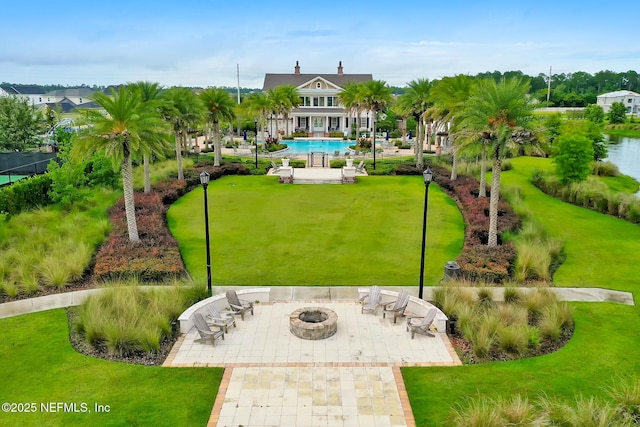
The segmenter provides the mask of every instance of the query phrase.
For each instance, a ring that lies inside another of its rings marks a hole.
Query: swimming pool
[[[312,152],[325,152],[332,156],[337,150],[342,157],[347,151],[347,147],[354,144],[354,141],[334,140],[296,140],[294,141],[283,141],[291,148],[285,153],[295,155],[305,155]]]

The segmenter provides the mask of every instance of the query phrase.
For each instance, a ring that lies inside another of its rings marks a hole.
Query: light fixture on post
[[[423,176],[425,187],[425,195],[423,217],[423,226],[421,256],[420,274],[419,287],[419,298],[423,299],[424,277],[425,250],[426,248],[427,224],[428,200],[428,194],[429,186],[433,178],[433,173],[428,166],[427,169],[423,172]]]
[[[255,167],[257,170],[258,166],[258,119],[254,117],[255,142]]]
[[[208,295],[212,296],[211,266],[210,247],[209,223],[208,216],[208,203],[207,190],[210,177],[209,173],[203,171],[200,175],[200,181],[202,185],[204,194],[204,203],[205,225],[206,247],[206,257],[207,279],[207,287]]]

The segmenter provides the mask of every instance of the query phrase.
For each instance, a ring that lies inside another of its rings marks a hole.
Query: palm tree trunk
[[[136,222],[134,198],[133,183],[132,162],[130,154],[125,156],[122,162],[122,174],[124,195],[125,207],[125,212],[130,242],[135,243],[140,241]]]
[[[483,146],[481,154],[481,165],[479,191],[479,197],[486,197],[486,164],[487,162],[486,147]]]
[[[144,193],[150,193],[151,191],[150,176],[150,162],[149,155],[144,154],[143,158],[144,176]]]
[[[500,157],[496,156],[493,163],[492,172],[492,180],[490,200],[490,208],[489,217],[490,221],[489,226],[488,247],[496,247],[498,243],[497,240],[497,230],[498,210],[499,196],[500,184],[501,164],[502,160]]]
[[[453,143],[451,147],[452,159],[452,170],[450,180],[453,180],[452,181],[457,179],[457,167],[458,161],[457,150],[454,144]]]
[[[220,166],[221,152],[220,135],[219,128],[219,124],[216,120],[216,122],[214,122],[214,154],[215,155],[214,162],[214,166]]]
[[[403,117],[402,122],[403,127],[402,138],[402,144],[403,146],[406,145],[406,139],[407,135],[406,132],[407,122],[407,118],[405,117]]]
[[[180,133],[176,133],[175,146],[178,171],[178,178],[176,179],[183,180],[184,176],[182,163],[181,142],[181,137]]]

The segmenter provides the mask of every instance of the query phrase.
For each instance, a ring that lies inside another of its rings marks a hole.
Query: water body
[[[640,181],[640,138],[623,137],[615,135],[608,135],[608,156],[606,160],[618,166],[621,173],[632,177],[639,181]]]

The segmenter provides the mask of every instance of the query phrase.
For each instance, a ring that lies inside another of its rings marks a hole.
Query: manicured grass
[[[37,403],[37,413],[0,413],[0,424],[8,426],[79,425],[121,426],[128,425],[181,426],[206,424],[217,393],[223,370],[216,368],[170,368],[143,366],[109,362],[79,354],[69,345],[67,319],[64,310],[54,310],[0,320],[0,361],[0,402]],[[48,402],[87,403],[92,413],[76,413],[70,412],[44,413],[40,410],[40,404]],[[94,403],[110,406],[110,413],[94,413],[93,408]]]
[[[231,176],[210,183],[208,191],[212,262],[212,278],[214,285],[380,285],[385,286],[418,284],[424,195],[424,184],[420,176],[369,177],[360,179],[356,185],[279,185],[276,177]],[[431,185],[429,192],[429,209],[425,277],[425,285],[435,285],[443,276],[444,264],[459,255],[463,242],[463,224],[461,215],[454,202],[435,185]],[[202,188],[198,188],[172,205],[167,215],[170,229],[179,242],[182,255],[190,274],[198,281],[204,281],[206,276],[203,200]]]
[[[544,393],[567,401],[579,394],[605,396],[604,387],[610,385],[619,376],[637,375],[640,370],[640,309],[636,306],[626,306],[610,303],[572,303],[576,308],[574,316],[576,326],[574,336],[564,348],[553,354],[526,360],[449,368],[403,368],[403,374],[418,426],[448,426],[446,419],[453,406],[479,394],[491,397],[519,393],[534,397]],[[636,302],[640,296],[637,278],[640,274],[640,266],[635,260],[640,250],[640,227],[619,219],[580,208],[547,196],[528,182],[534,169],[545,169],[553,167],[548,159],[534,158],[513,159],[513,170],[502,173],[502,184],[521,186],[525,202],[534,214],[554,236],[564,241],[567,259],[555,274],[555,285],[560,286],[583,287],[600,287],[633,292]]]
[[[638,190],[638,181],[631,177],[624,175],[620,175],[615,177],[600,177],[600,180],[606,184],[612,192],[632,193],[636,193]]]

